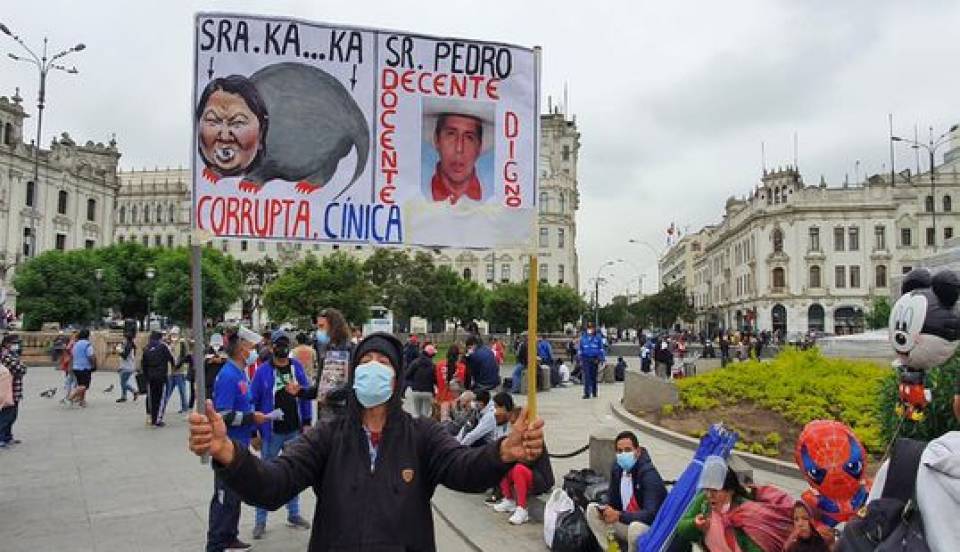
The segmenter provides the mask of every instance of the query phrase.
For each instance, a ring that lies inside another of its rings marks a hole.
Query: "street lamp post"
[[[30,63],[36,66],[39,72],[38,111],[36,141],[35,141],[33,178],[34,188],[30,206],[30,256],[36,256],[36,228],[35,219],[37,215],[36,203],[38,194],[37,189],[39,185],[39,159],[40,155],[43,114],[45,103],[46,79],[47,75],[51,69],[62,71],[69,74],[77,74],[78,70],[74,67],[68,68],[56,62],[71,53],[82,51],[85,47],[84,43],[79,43],[48,58],[47,53],[48,39],[44,36],[42,53],[39,57],[25,43],[22,39],[2,23],[0,23],[0,32],[10,37],[16,42],[28,53],[30,57],[23,57],[8,52],[8,57],[14,60]]]
[[[620,259],[616,260],[608,260],[600,266],[594,279],[595,283],[594,307],[595,313],[595,327],[599,330],[599,287],[601,278],[600,278],[602,270],[607,267],[615,264],[621,261]]]
[[[145,328],[148,332],[150,329],[151,310],[152,280],[155,275],[155,269],[152,267],[146,267],[145,274],[148,280],[148,287],[146,301],[147,305],[146,324]]]
[[[950,135],[960,127],[960,125],[954,125],[947,131],[934,140],[933,135],[933,127],[930,127],[930,138],[927,144],[918,141],[895,136],[891,136],[891,141],[898,142],[903,142],[909,144],[911,148],[918,150],[922,148],[928,152],[929,158],[931,194],[933,199],[932,212],[933,244],[933,248],[936,252],[937,246],[937,236],[936,213],[937,209],[936,186],[935,154],[938,149],[948,143]]]
[[[102,281],[104,273],[103,269],[99,268],[95,270],[95,278],[97,285],[96,308],[96,317],[95,328],[100,329],[102,322],[101,298],[102,286]]]
[[[656,248],[647,242],[642,240],[632,238],[628,240],[628,243],[636,245],[640,245],[645,247],[654,254],[658,264],[664,252]],[[641,274],[640,279],[641,292],[642,294],[643,280],[646,274]]]

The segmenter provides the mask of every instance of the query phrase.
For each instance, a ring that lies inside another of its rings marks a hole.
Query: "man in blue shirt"
[[[492,350],[484,344],[478,336],[472,334],[465,342],[467,352],[465,356],[467,367],[465,386],[475,392],[481,390],[492,390],[497,388],[500,384],[499,366]]]
[[[92,371],[96,369],[96,361],[94,348],[89,340],[90,334],[89,329],[83,328],[78,333],[77,340],[73,346],[72,353],[72,369],[77,381],[77,387],[69,394],[68,399],[81,407],[86,407],[85,395],[91,384]]]
[[[605,362],[605,354],[603,340],[597,333],[593,323],[588,323],[586,331],[582,333],[579,342],[579,354],[582,367],[583,376],[584,392],[583,399],[587,399],[591,397],[596,398],[598,393],[597,388],[597,382],[598,368],[599,364]]]
[[[214,384],[213,397],[214,409],[222,416],[227,428],[228,437],[245,447],[249,445],[254,427],[263,424],[268,420],[265,414],[255,411],[251,399],[250,382],[243,368],[257,359],[257,346],[262,339],[260,335],[242,326],[238,331],[226,334],[224,338],[225,351],[229,358],[218,374]],[[242,550],[250,548],[249,544],[240,541],[238,528],[241,508],[241,498],[223,482],[219,475],[215,475],[214,494],[210,504],[206,552],[222,552],[226,550]]]

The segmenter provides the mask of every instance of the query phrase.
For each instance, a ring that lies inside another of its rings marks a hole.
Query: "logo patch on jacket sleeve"
[[[408,469],[410,468],[401,470],[401,476],[404,482],[408,484],[412,483],[415,474],[414,469]]]

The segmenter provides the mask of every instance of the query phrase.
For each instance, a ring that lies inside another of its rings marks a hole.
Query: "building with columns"
[[[32,141],[24,142],[23,122],[28,117],[18,92],[12,98],[0,97],[0,298],[5,298],[5,308],[15,308],[16,294],[12,286],[12,280],[17,266],[38,252],[97,247],[113,243],[115,204],[120,187],[117,170],[120,154],[113,139],[106,144],[89,141],[80,145],[65,132],[53,140],[49,149],[40,149],[38,179],[34,180],[34,166],[37,150]],[[36,252],[31,250],[31,235],[36,232]]]
[[[960,133],[955,131],[944,162],[935,167],[935,192],[931,184],[930,172],[912,176],[908,170],[891,179],[890,175],[874,175],[859,183],[830,186],[821,178],[817,185],[808,185],[794,166],[764,172],[759,184],[745,197],[727,199],[722,220],[691,235],[685,252],[678,251],[683,239],[663,256],[660,263],[661,281],[678,281],[681,274],[687,274],[685,286],[698,312],[694,330],[714,334],[719,330],[776,330],[788,337],[812,331],[843,335],[864,330],[864,313],[869,310],[875,297],[890,296],[894,277],[922,264],[960,230],[960,219],[954,205],[960,195]],[[699,251],[692,252],[693,239],[699,237]]]

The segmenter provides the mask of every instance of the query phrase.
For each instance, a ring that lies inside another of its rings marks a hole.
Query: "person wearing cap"
[[[605,362],[605,352],[602,338],[597,332],[593,323],[589,322],[586,329],[581,335],[579,342],[579,355],[582,366],[582,374],[584,389],[583,399],[596,398],[598,393],[598,367]]]
[[[284,331],[277,329],[271,335],[271,360],[258,368],[251,387],[253,406],[256,411],[268,413],[278,410],[283,414],[278,419],[268,420],[256,428],[261,440],[261,458],[267,460],[277,457],[288,444],[299,436],[303,428],[311,426],[312,406],[311,401],[316,398],[316,387],[312,387],[301,363],[290,357],[290,338]],[[309,530],[310,524],[300,514],[298,495],[294,496],[287,504],[287,522],[290,527]],[[268,511],[257,507],[253,538],[260,539],[264,536]]]
[[[226,363],[227,358],[223,350],[224,344],[223,334],[217,333],[210,336],[209,345],[205,351],[204,362],[205,399],[212,399],[213,395],[213,390],[217,375],[222,367]]]
[[[436,354],[436,347],[427,340],[424,345],[420,355],[410,363],[407,369],[407,379],[410,383],[411,391],[410,395],[413,403],[414,417],[431,417],[434,397],[437,384],[435,367],[433,363],[433,358]]]
[[[253,430],[268,421],[265,414],[255,410],[251,400],[250,383],[244,368],[254,363],[258,356],[257,347],[262,339],[260,335],[242,326],[237,331],[228,333],[224,338],[225,348],[228,358],[221,369],[214,384],[213,400],[206,400],[207,415],[218,420],[221,439],[230,442],[231,446],[246,452],[250,444]],[[241,511],[241,497],[227,481],[222,470],[214,470],[214,492],[209,508],[206,552],[249,549],[250,545],[239,540],[239,522]],[[198,414],[194,412],[190,414],[191,432]]]
[[[147,393],[146,410],[149,417],[148,424],[154,427],[164,427],[165,398],[167,395],[164,388],[168,385],[168,375],[176,363],[168,347],[162,340],[162,334],[154,329],[150,334],[148,343],[141,358],[141,372],[146,380],[147,386]]]
[[[608,532],[612,530],[618,540],[627,543],[628,552],[636,552],[637,538],[649,529],[667,495],[665,484],[646,450],[640,446],[636,434],[631,431],[622,431],[615,438],[616,458],[611,470],[608,492],[609,502],[605,505],[589,503],[586,510],[587,522],[601,549],[607,550]]]
[[[11,389],[10,404],[0,406],[0,448],[5,448],[11,445],[19,444],[20,440],[13,437],[12,428],[18,416],[18,407],[23,398],[23,377],[26,372],[26,367],[20,360],[21,345],[19,336],[8,332],[0,342],[0,364],[10,372],[11,380]]]
[[[402,409],[400,393],[402,358],[400,341],[390,334],[374,333],[361,341],[352,357],[349,378],[350,390],[346,414],[310,428],[278,457],[266,462],[257,458],[228,434],[226,421],[208,402],[206,414],[190,414],[189,450],[198,455],[210,454],[219,479],[247,503],[274,510],[311,485],[317,494],[314,522],[308,548],[312,552],[336,550],[414,550],[427,552],[436,550],[430,499],[439,483],[460,492],[479,493],[496,485],[516,462],[534,462],[543,452],[543,421],[522,415],[505,437],[478,448],[462,447],[433,420],[422,418],[414,419]]]
[[[792,508],[794,500],[785,493],[773,487],[745,488],[723,458],[718,456],[709,456],[705,459],[698,486],[700,490],[678,523],[675,533],[675,546],[672,551],[692,549],[692,543],[697,543],[708,552],[726,552],[730,550],[739,550],[743,552],[762,552],[768,550],[782,550],[792,528]]]

